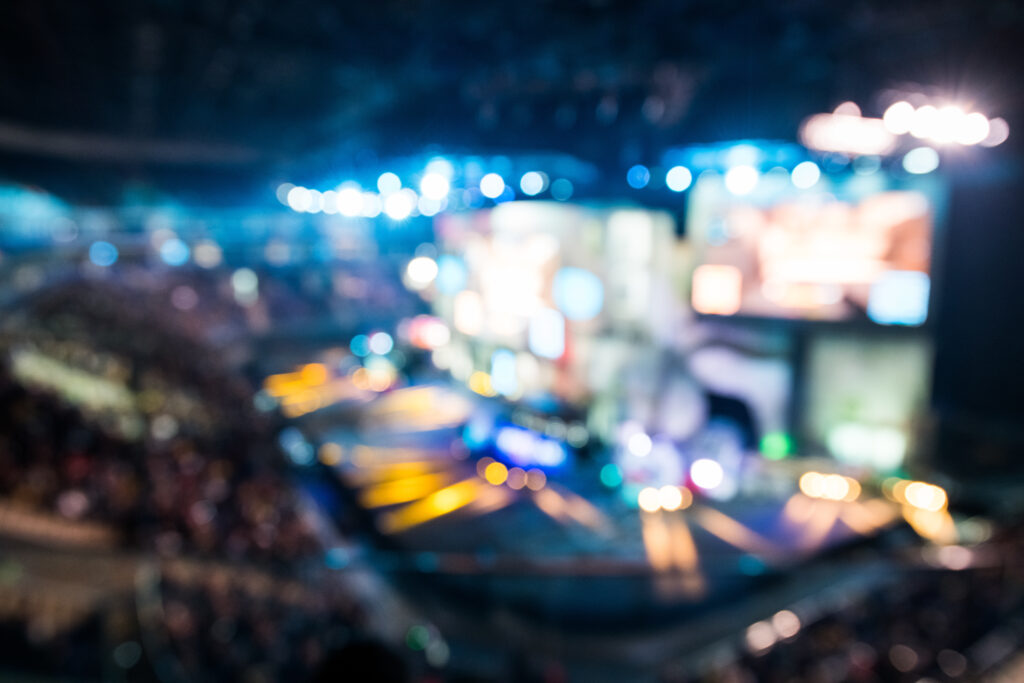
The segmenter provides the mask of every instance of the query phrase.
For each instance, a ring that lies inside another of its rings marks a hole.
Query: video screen
[[[781,178],[775,188],[769,172],[749,196],[735,197],[714,177],[700,179],[692,200],[689,227],[699,254],[692,277],[690,299],[694,310],[701,314],[834,321],[868,320],[885,325],[919,326],[927,320],[931,285],[931,259],[935,214],[934,203],[925,189],[894,188],[858,177],[811,192],[796,192]]]

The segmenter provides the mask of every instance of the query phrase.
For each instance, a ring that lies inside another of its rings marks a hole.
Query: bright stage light
[[[930,137],[934,141],[940,144],[947,144],[952,142],[957,138],[960,131],[963,126],[966,115],[962,109],[954,105],[948,105],[939,109],[935,117],[933,130]]]
[[[928,274],[918,271],[893,271],[883,272],[872,285],[869,294],[867,310],[868,317],[875,322],[882,324],[915,326],[923,324],[927,317],[930,292],[930,279]]]
[[[808,118],[801,126],[800,139],[808,148],[857,155],[884,155],[891,151],[896,143],[896,138],[888,128],[883,120],[842,114],[819,114]]]
[[[725,174],[725,185],[728,191],[733,194],[739,196],[743,196],[751,193],[756,187],[759,181],[759,172],[754,167],[746,165],[741,165],[732,168]]]
[[[337,191],[336,197],[335,201],[338,209],[341,214],[348,217],[354,217],[360,215],[363,209],[364,200],[363,195],[359,188],[355,187],[346,187]]]
[[[500,394],[507,396],[515,394],[518,388],[516,360],[516,354],[508,349],[497,349],[492,353],[491,362],[491,384],[493,389]]]
[[[930,138],[935,130],[939,113],[937,108],[931,105],[924,105],[916,109],[911,123],[910,132],[911,135],[918,138]]]
[[[985,147],[994,147],[1000,145],[1008,139],[1009,135],[1009,127],[1007,122],[1001,118],[994,118],[988,122],[990,127],[988,135],[979,144]]]
[[[946,507],[948,500],[946,492],[940,487],[923,482],[913,482],[906,486],[903,494],[907,503],[912,506],[920,509],[932,512],[936,512]]]
[[[638,499],[638,504],[641,509],[647,512],[656,512],[660,507],[660,499],[658,489],[651,487],[646,487],[639,492]]]
[[[363,217],[372,218],[379,216],[383,209],[383,204],[379,195],[374,192],[364,192],[362,200],[362,209],[361,213]]]
[[[658,499],[661,509],[668,511],[673,511],[688,507],[692,500],[692,496],[689,491],[676,486],[667,485],[662,487],[658,491]]]
[[[742,273],[739,268],[730,265],[704,264],[694,270],[692,284],[691,301],[694,309],[700,313],[722,315],[733,315],[739,311],[742,301]]]
[[[484,478],[491,484],[497,486],[503,484],[508,478],[508,470],[506,466],[499,462],[492,462],[484,469]]]
[[[909,102],[903,101],[895,103],[887,108],[883,116],[883,121],[888,131],[894,134],[904,134],[909,132],[913,124],[915,112],[915,108]]]
[[[306,187],[297,186],[290,189],[287,195],[287,204],[293,210],[299,212],[305,212],[309,207],[312,201],[310,192]]]
[[[425,170],[428,174],[432,173],[437,174],[448,180],[454,176],[455,169],[450,161],[442,157],[437,157],[430,160],[427,164]]]
[[[807,189],[814,186],[819,181],[821,174],[819,167],[812,161],[804,161],[796,166],[791,173],[791,179],[794,186],[800,189]]]
[[[428,173],[422,179],[420,185],[420,189],[423,196],[435,200],[439,200],[447,196],[450,190],[450,184],[448,179],[439,173]]]
[[[939,154],[933,149],[929,147],[918,147],[908,152],[904,157],[902,163],[903,168],[909,173],[914,174],[927,174],[937,169],[940,162]]]
[[[547,308],[542,308],[531,317],[528,330],[528,344],[530,351],[543,358],[558,359],[565,353],[565,319],[562,314],[555,310]]]
[[[423,196],[421,196],[418,201],[418,209],[421,215],[429,217],[435,215],[447,207],[447,198],[442,198],[441,200],[433,199]]]
[[[822,481],[822,497],[826,499],[838,501],[846,498],[850,491],[850,486],[845,477],[837,474],[829,474],[824,477]]]
[[[458,331],[469,336],[474,336],[480,334],[483,328],[484,318],[483,302],[478,292],[464,289],[455,296],[453,314],[454,325]]]
[[[684,166],[675,166],[668,171],[666,175],[666,184],[669,189],[674,192],[681,192],[686,190],[692,183],[692,174],[690,170]]]
[[[480,180],[480,191],[486,198],[494,199],[502,195],[505,189],[505,183],[502,177],[496,173],[488,173]]]
[[[823,484],[824,476],[816,472],[810,471],[802,475],[798,482],[799,489],[805,495],[812,498],[817,498],[821,497],[823,489]]]
[[[422,255],[411,260],[407,266],[406,273],[412,288],[417,290],[425,288],[437,277],[438,271],[438,264],[432,259]]]
[[[334,214],[338,213],[337,198],[337,192],[333,190],[328,190],[323,193],[323,212],[329,214]]]
[[[630,436],[627,442],[627,448],[632,455],[639,457],[645,457],[651,452],[653,445],[651,438],[645,432],[639,431]]]
[[[955,141],[963,145],[973,145],[981,143],[988,137],[990,130],[990,123],[986,116],[977,112],[972,112],[964,117],[956,134]]]
[[[530,196],[534,196],[540,193],[544,190],[547,183],[545,176],[539,172],[533,171],[529,171],[523,175],[520,181],[520,187],[524,194]]]
[[[591,272],[576,267],[564,267],[556,274],[553,285],[553,297],[556,304],[568,319],[576,321],[591,319],[601,312],[604,301],[604,286],[600,279]]]
[[[310,213],[320,213],[323,209],[323,195],[319,190],[313,189],[308,190],[309,202],[307,207],[305,210]]]
[[[384,204],[384,211],[391,219],[396,221],[403,220],[409,217],[416,205],[417,200],[415,193],[411,191],[396,191],[386,197]]]
[[[369,337],[368,345],[371,352],[378,355],[387,355],[393,348],[393,338],[387,333],[382,331],[375,333]]]
[[[384,172],[379,177],[377,181],[377,185],[379,192],[383,195],[388,195],[397,192],[402,186],[400,178],[395,173],[389,172]]]
[[[724,472],[721,466],[718,462],[705,458],[696,460],[691,466],[690,471],[690,476],[695,485],[703,489],[713,489],[719,486],[724,480]]]

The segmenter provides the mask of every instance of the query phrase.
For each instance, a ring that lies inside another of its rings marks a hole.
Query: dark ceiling
[[[878,93],[890,87],[928,88],[977,103],[982,111],[1017,121],[1024,106],[1018,80],[1024,52],[1024,4],[1004,0],[808,2],[677,1],[499,2],[380,0],[372,2],[237,0],[11,0],[0,5],[0,177],[50,186],[85,201],[109,200],[109,189],[130,181],[203,196],[210,188],[244,192],[306,169],[344,168],[378,158],[415,153],[428,147],[489,152],[559,151],[614,168],[649,158],[667,146],[690,142],[757,137],[793,139],[800,119],[851,98],[876,115]]]

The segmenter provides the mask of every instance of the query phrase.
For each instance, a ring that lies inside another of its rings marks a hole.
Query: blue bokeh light
[[[604,294],[604,288],[600,278],[588,271],[573,267],[566,267],[559,270],[554,280],[553,287],[553,297],[557,306],[569,320],[588,320],[600,313],[603,306]]]
[[[190,254],[190,250],[187,244],[178,238],[172,238],[164,241],[161,245],[159,251],[160,258],[168,265],[173,266],[180,266],[184,264],[188,261]]]
[[[119,254],[118,249],[111,243],[104,241],[97,241],[90,246],[89,253],[89,257],[91,262],[98,266],[104,267],[108,267],[112,265],[117,261]]]
[[[448,254],[444,254],[438,260],[438,273],[435,280],[435,286],[441,294],[453,295],[464,289],[467,281],[467,270],[464,262],[460,257]]]
[[[627,173],[627,182],[633,189],[641,189],[647,186],[650,181],[651,176],[650,171],[647,167],[641,164],[638,164],[631,167]]]

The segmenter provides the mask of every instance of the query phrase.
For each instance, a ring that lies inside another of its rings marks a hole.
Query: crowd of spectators
[[[166,647],[143,658],[148,665],[179,670],[181,680],[306,680],[341,646],[360,641],[365,619],[359,602],[338,576],[317,576],[313,593],[308,572],[323,571],[320,521],[290,477],[275,436],[281,425],[276,413],[254,403],[254,378],[246,375],[252,339],[279,324],[323,314],[322,299],[332,288],[371,293],[352,278],[314,282],[295,271],[290,277],[260,278],[258,298],[237,297],[230,269],[156,271],[125,265],[102,276],[53,283],[20,301],[0,331],[0,504],[65,522],[67,527],[105,525],[121,543],[168,568],[157,585],[158,619],[139,623],[139,641],[153,643],[155,634],[164,634]],[[65,635],[56,634],[33,645],[46,653]],[[37,369],[26,376],[17,359],[31,359]],[[89,400],[94,384],[98,393],[114,393],[116,399]],[[189,562],[223,570],[185,570]],[[25,629],[16,620],[7,627],[26,634]],[[86,387],[69,391],[69,379]],[[137,666],[132,677],[147,679]]]
[[[157,623],[141,625],[149,629],[149,642],[162,642],[175,664],[167,666],[164,678],[194,681],[246,680],[251,681],[308,681],[320,667],[328,655],[360,639],[366,619],[362,609],[328,572],[319,573],[312,588],[308,577],[302,582],[223,565],[215,567],[177,562],[165,563],[154,592],[160,618]]]
[[[184,551],[287,563],[314,551],[313,525],[303,512],[297,493],[284,475],[271,431],[259,428],[259,420],[248,427],[226,423],[214,434],[196,434],[163,413],[151,418],[147,431],[135,440],[93,424],[82,410],[45,388],[27,387],[14,380],[7,368],[0,368],[0,494],[12,505],[57,514],[66,519],[108,522],[136,547],[152,547],[170,556]]]
[[[992,675],[1008,664],[1008,658],[1024,646],[1024,574],[1020,569],[1024,548],[1024,534],[1019,529],[1003,536],[986,549],[983,565],[954,570],[929,566],[894,568],[893,582],[823,614],[789,637],[766,643],[748,634],[745,651],[733,661],[714,667],[698,677],[667,675],[665,681],[699,681],[703,683],[767,683],[797,681],[831,682],[850,681],[908,683],[979,680]]]

